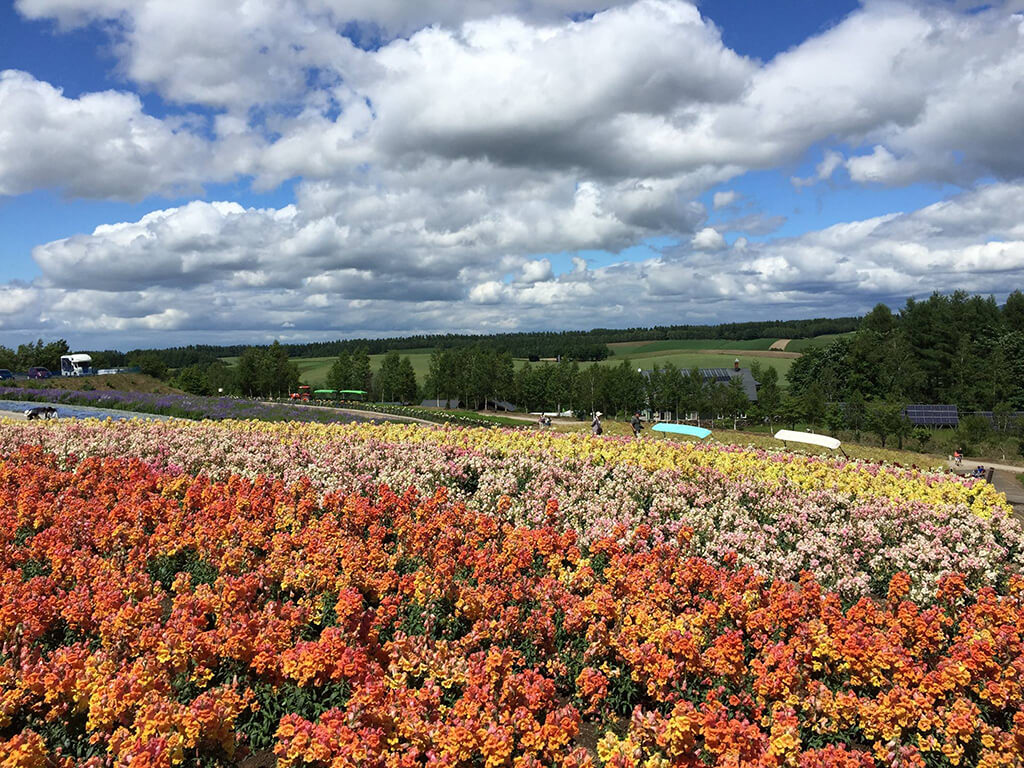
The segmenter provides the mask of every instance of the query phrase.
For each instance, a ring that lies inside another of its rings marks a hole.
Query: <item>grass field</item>
[[[599,364],[603,366],[617,366],[627,359],[638,368],[648,370],[653,369],[655,365],[663,366],[670,362],[681,369],[688,371],[694,367],[703,368],[731,368],[735,358],[739,358],[741,367],[749,368],[752,362],[756,361],[763,367],[772,367],[778,370],[781,385],[786,386],[785,377],[793,362],[792,358],[765,357],[746,354],[741,350],[731,351],[727,354],[709,353],[698,351],[668,351],[640,352],[633,354],[609,357]],[[515,360],[516,367],[531,364],[524,360]],[[545,363],[532,363],[539,366]]]
[[[296,358],[292,361],[298,365],[303,382],[307,383],[313,386],[321,386],[325,384],[328,373],[336,357],[325,357],[323,358]],[[426,378],[428,372],[430,355],[434,349],[399,350],[400,356],[409,358],[418,381],[422,385]],[[371,370],[375,373],[380,369],[385,354],[370,355]]]
[[[627,356],[634,357],[642,354],[670,351],[698,351],[706,349],[739,350],[767,350],[776,341],[775,337],[758,339],[737,341],[696,339],[676,340],[644,341],[612,343],[608,345],[615,356]]]
[[[651,369],[656,365],[663,366],[670,362],[685,371],[694,367],[703,368],[731,368],[735,358],[739,358],[741,367],[749,368],[752,362],[756,361],[763,367],[772,367],[777,369],[781,385],[785,385],[785,377],[793,363],[793,358],[767,357],[745,354],[743,350],[736,350],[735,354],[719,354],[703,352],[699,351],[669,351],[631,354],[611,357],[601,363],[604,365],[619,365],[626,357],[639,368]]]
[[[792,359],[745,354],[765,351],[775,339],[766,339],[735,343],[755,346],[729,348],[709,345],[719,345],[729,343],[716,340],[693,340],[638,343],[630,346],[618,346],[614,355],[600,363],[605,366],[616,366],[627,358],[639,368],[651,369],[656,365],[662,366],[670,362],[685,370],[693,368],[731,367],[735,357],[739,357],[741,366],[748,367],[755,360],[763,366],[771,366],[778,370],[781,384],[785,387],[785,376],[792,364]],[[316,387],[324,386],[335,357],[293,358],[299,369],[303,383]],[[400,356],[409,358],[420,384],[424,383],[428,372],[430,355],[433,349],[399,350]],[[370,356],[372,371],[379,370],[384,354]],[[524,359],[515,359],[516,369],[531,363]],[[705,349],[717,349],[728,350],[725,354],[707,353]],[[237,358],[224,358],[226,363],[237,364]]]
[[[739,357],[741,366],[748,367],[755,361],[764,366],[771,366],[778,371],[781,385],[786,386],[786,377],[794,358],[762,356],[777,339],[773,337],[740,341],[698,339],[625,342],[609,344],[612,355],[600,364],[608,366],[618,365],[627,358],[639,368],[647,369],[671,363],[686,371],[692,368],[732,367],[734,357]],[[314,387],[323,387],[335,357],[295,358],[294,362],[298,365],[303,382]],[[401,357],[409,357],[421,386],[425,381],[433,348],[399,350]],[[787,346],[786,353],[800,353],[814,347],[826,346],[836,339],[849,334],[832,334],[809,339],[794,339]],[[370,355],[372,371],[379,370],[384,354]],[[515,359],[517,369],[529,363],[524,359]],[[230,364],[235,364],[238,358],[223,358]]]
[[[786,351],[797,352],[803,352],[811,348],[824,347],[829,345],[836,340],[840,338],[852,336],[853,332],[844,334],[829,334],[807,339],[794,339],[786,346]]]

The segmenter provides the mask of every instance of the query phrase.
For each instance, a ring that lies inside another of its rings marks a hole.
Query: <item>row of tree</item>
[[[40,339],[33,343],[22,344],[15,350],[0,345],[0,368],[23,373],[36,366],[44,367],[55,373],[60,370],[60,357],[69,353],[68,343],[62,339],[52,342],[45,342]]]
[[[697,339],[724,340],[744,340],[760,338],[808,338],[826,334],[843,333],[857,329],[859,318],[844,317],[781,321],[759,321],[713,325],[676,325],[615,329],[599,328],[585,331],[529,332],[483,335],[465,334],[421,334],[392,338],[337,340],[283,345],[291,358],[334,357],[346,351],[351,355],[362,348],[372,355],[390,351],[428,348],[455,349],[483,346],[516,358],[558,358],[583,362],[605,360],[610,354],[607,344],[621,342]],[[127,359],[145,352],[157,352],[170,368],[179,369],[195,364],[208,365],[221,358],[240,356],[248,347],[244,345],[191,345],[155,350],[135,350],[125,353],[110,350],[91,352],[94,358],[101,357],[105,367],[122,366]]]
[[[993,299],[957,292],[950,295],[935,294],[923,302],[910,299],[899,313],[880,303],[862,321],[855,334],[843,337],[826,347],[809,350],[793,364],[788,376],[792,390],[800,396],[817,384],[834,400],[845,401],[859,392],[869,401],[885,400],[924,403],[954,404],[967,411],[991,410],[1001,403],[1019,410],[1024,409],[1024,295],[1019,290],[1012,293],[1001,308]]]
[[[750,410],[750,404],[739,380],[735,379],[728,385],[719,385],[705,380],[698,370],[687,371],[670,364],[642,374],[627,358],[617,365],[584,364],[564,359],[557,363],[548,362],[515,368],[511,355],[496,352],[482,345],[471,348],[438,350],[432,354],[423,394],[442,403],[458,400],[469,407],[480,408],[490,401],[510,401],[522,410],[613,414],[624,416],[638,410],[652,409],[675,414],[698,413],[710,418],[714,416],[738,417]],[[778,392],[777,371],[769,367],[762,373],[768,393]]]
[[[418,386],[415,372],[408,357],[401,358],[396,350],[386,354],[376,375],[372,373],[370,358],[366,347],[355,350],[351,355],[346,349],[342,351],[332,365],[327,376],[326,382],[328,389],[365,391],[371,399],[386,402],[414,402],[418,395]]]

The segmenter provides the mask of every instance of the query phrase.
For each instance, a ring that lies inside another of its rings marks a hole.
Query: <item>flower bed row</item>
[[[534,423],[493,414],[486,414],[462,410],[445,410],[415,406],[353,401],[313,400],[318,407],[333,407],[379,414],[402,416],[440,424],[452,424],[460,426],[525,428],[532,427]]]
[[[562,438],[543,434],[393,426],[324,427],[249,423],[116,424],[84,421],[52,424],[5,424],[0,427],[0,454],[24,443],[41,444],[73,466],[78,457],[118,455],[138,457],[155,466],[223,479],[235,474],[253,478],[262,473],[292,483],[306,476],[320,492],[371,493],[382,482],[394,488],[414,487],[426,495],[446,486],[452,498],[515,524],[536,527],[552,523],[576,531],[584,543],[647,524],[657,541],[673,542],[682,528],[691,531],[691,551],[717,562],[733,551],[761,575],[795,580],[804,569],[850,602],[864,595],[884,596],[891,574],[903,570],[911,576],[911,596],[928,600],[942,575],[963,572],[971,588],[1004,584],[1024,563],[1024,533],[991,486],[946,475],[729,448],[659,444],[654,447],[620,439]],[[677,455],[677,467],[651,466],[668,454]],[[547,501],[558,499],[557,519],[549,522]]]
[[[0,399],[95,407],[121,411],[156,414],[188,419],[234,420],[251,419],[272,422],[289,422],[331,424],[348,423],[361,421],[360,417],[325,409],[305,408],[284,403],[268,403],[247,398],[219,397],[179,394],[165,394],[111,390],[69,390],[51,388],[0,387]]]
[[[798,583],[766,580],[749,570],[685,556],[687,530],[680,531],[678,544],[659,544],[648,527],[582,544],[574,532],[551,527],[521,528],[447,499],[443,489],[428,498],[380,487],[371,495],[322,495],[310,484],[232,478],[226,484],[152,468],[136,460],[92,458],[64,471],[58,458],[32,446],[0,461],[0,750],[5,766],[115,766],[236,765],[250,752],[273,751],[280,767],[571,766],[832,766],[1017,765],[1024,748],[1024,580],[1010,578],[1003,595],[988,587],[970,591],[958,575],[943,577],[928,607],[906,599],[910,578],[898,572],[880,601],[863,599],[848,607],[806,573]]]

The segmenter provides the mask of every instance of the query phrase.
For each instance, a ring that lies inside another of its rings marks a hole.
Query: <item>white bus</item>
[[[62,356],[60,360],[61,376],[79,376],[90,375],[92,372],[91,364],[92,360],[90,356],[86,354],[72,354]]]

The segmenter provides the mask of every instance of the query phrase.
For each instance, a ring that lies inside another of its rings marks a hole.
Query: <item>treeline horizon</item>
[[[1000,408],[1024,412],[1024,293],[1015,289],[1001,306],[992,298],[959,291],[946,295],[936,293],[924,300],[908,299],[905,306],[895,312],[881,302],[863,318],[856,333],[838,338],[829,345],[807,350],[791,367],[786,377],[794,394],[815,399],[824,396],[833,401],[845,401],[859,396],[869,401],[956,405],[967,411],[990,411]]]
[[[481,345],[499,354],[508,354],[515,358],[561,358],[583,362],[599,361],[611,356],[607,344],[636,341],[700,340],[742,341],[763,338],[806,338],[851,332],[858,328],[861,317],[847,317],[792,320],[755,321],[709,325],[683,324],[618,329],[598,328],[586,330],[546,331],[491,334],[417,334],[399,337],[341,339],[329,341],[280,344],[291,359],[334,357],[345,351],[353,353],[361,349],[372,355],[396,351],[432,348],[455,349]],[[160,354],[169,368],[177,369],[196,364],[207,364],[224,357],[240,357],[248,348],[269,349],[271,344],[239,344],[235,345],[192,345],[161,348],[141,348],[123,352],[116,350],[83,350],[103,367],[121,366],[131,359],[150,353]]]

